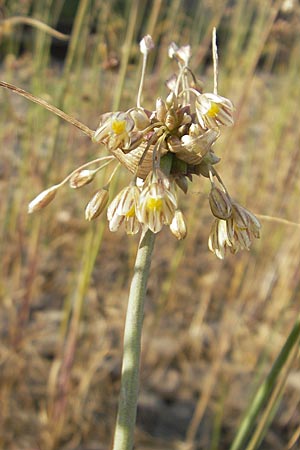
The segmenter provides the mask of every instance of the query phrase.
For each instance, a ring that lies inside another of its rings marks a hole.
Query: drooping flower
[[[225,253],[227,247],[232,247],[232,228],[228,226],[228,221],[220,219],[215,219],[212,226],[208,241],[208,246],[211,251],[220,259],[224,259]]]
[[[261,226],[255,215],[234,201],[232,204],[232,213],[228,219],[215,219],[210,234],[208,244],[209,248],[218,258],[223,259],[226,253],[227,247],[232,253],[236,253],[239,250],[249,250],[253,240],[260,237],[260,230]]]
[[[137,219],[136,214],[136,209],[140,193],[139,188],[135,185],[131,184],[121,190],[113,200],[109,206],[107,212],[107,219],[108,217],[110,231],[117,231],[120,226],[124,221],[125,224],[125,229],[127,234],[135,234],[139,231],[140,225]]]
[[[137,211],[137,215],[140,222],[146,225],[149,229],[155,233],[159,232],[162,228],[164,224],[168,225],[172,222],[177,206],[177,202],[175,190],[171,191],[169,179],[159,169],[149,174],[139,198],[139,202]]]
[[[228,126],[232,126],[234,122],[233,117],[233,111],[234,109],[231,101],[228,99],[219,95],[211,93],[207,93],[203,94],[199,94],[197,97],[195,106],[198,120],[200,125],[204,128],[212,128],[217,127],[221,125]]]

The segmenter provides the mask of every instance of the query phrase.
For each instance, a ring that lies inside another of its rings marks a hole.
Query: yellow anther
[[[220,109],[219,105],[217,103],[211,102],[211,104],[210,108],[207,112],[207,115],[210,117],[214,117],[219,113]]]
[[[112,130],[116,135],[120,135],[124,133],[126,130],[126,121],[124,120],[120,120],[114,119],[112,122],[111,126]]]
[[[135,216],[135,206],[133,205],[125,215],[127,218]]]
[[[151,197],[147,200],[147,209],[150,210],[161,211],[163,203],[162,199],[161,198],[157,198]]]

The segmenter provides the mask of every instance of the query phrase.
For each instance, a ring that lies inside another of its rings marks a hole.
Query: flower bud
[[[183,214],[178,208],[175,212],[173,219],[170,225],[170,230],[175,237],[179,240],[181,240],[185,238],[187,234],[187,229]]]
[[[158,97],[156,101],[156,116],[158,120],[158,121],[163,122],[165,121],[166,115],[167,110],[165,102],[163,101],[161,97]]]
[[[100,215],[108,203],[109,195],[108,189],[106,187],[98,190],[94,195],[87,205],[85,211],[85,218],[90,221],[94,219]]]
[[[177,82],[177,76],[176,74],[172,74],[172,76],[167,79],[166,82],[166,86],[170,91],[174,91],[176,90]]]
[[[171,59],[175,58],[181,62],[179,63],[185,64],[183,65],[188,65],[189,60],[191,55],[191,49],[189,45],[183,46],[179,48],[178,47],[173,41],[169,46],[168,51],[168,55]]]
[[[232,205],[231,201],[229,197],[225,192],[218,188],[214,186],[213,186],[209,195],[209,201],[211,210],[214,216],[218,218],[223,220],[227,219],[231,216],[232,212]]]
[[[191,57],[191,47],[188,45],[184,45],[186,46],[182,46],[178,49],[177,54],[178,59],[185,65],[188,65],[190,57]]]
[[[203,134],[203,129],[199,124],[193,123],[190,125],[189,132],[189,136],[192,137],[197,137],[201,134]]]
[[[171,109],[169,110],[168,110],[165,121],[165,123],[167,127],[170,131],[174,130],[178,124],[178,120],[176,112],[172,109]]]
[[[154,43],[152,37],[149,35],[147,35],[143,37],[143,38],[140,42],[140,50],[142,54],[147,55],[154,47]]]
[[[59,185],[55,185],[42,192],[29,203],[28,208],[28,213],[30,214],[41,209],[45,207],[55,198]]]
[[[130,115],[134,121],[135,125],[135,127],[139,130],[143,130],[150,125],[150,121],[148,117],[145,112],[141,109],[136,108],[131,111],[130,110]]]
[[[90,183],[94,178],[98,170],[96,169],[92,170],[88,169],[84,169],[77,171],[72,175],[70,179],[69,184],[71,188],[76,189],[84,186]]]
[[[168,108],[175,108],[175,110],[178,106],[178,101],[176,96],[174,92],[172,90],[167,97],[166,100],[167,109]]]
[[[174,59],[172,58],[176,57],[176,55],[178,51],[179,48],[178,47],[176,43],[173,42],[169,45],[168,50],[168,55],[170,59]]]

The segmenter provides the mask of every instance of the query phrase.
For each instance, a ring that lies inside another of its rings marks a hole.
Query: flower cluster
[[[119,166],[124,166],[134,175],[131,183],[120,191],[108,206],[107,215],[110,231],[117,231],[122,224],[127,234],[135,234],[141,229],[148,229],[157,234],[166,224],[177,239],[183,239],[187,233],[186,223],[178,202],[178,193],[179,189],[186,193],[193,175],[206,177],[211,185],[209,202],[212,213],[215,217],[209,238],[209,249],[223,259],[227,248],[234,253],[240,249],[249,249],[252,240],[260,236],[260,224],[255,216],[232,199],[228,193],[215,167],[220,159],[214,152],[213,147],[220,134],[222,126],[233,126],[233,106],[230,100],[217,94],[216,45],[213,41],[214,56],[214,93],[205,93],[189,66],[190,46],[178,47],[173,43],[169,48],[169,56],[178,63],[178,74],[172,76],[167,82],[169,92],[165,99],[157,98],[154,110],[147,110],[141,106],[141,99],[147,56],[154,43],[149,35],[139,43],[144,63],[137,99],[137,105],[126,111],[109,112],[101,116],[99,125],[93,134],[93,142],[103,144],[108,150],[110,156],[101,157],[78,168],[59,184],[53,186],[42,193],[29,204],[29,213],[47,205],[54,197],[58,188],[67,182],[74,188],[78,188],[91,182],[99,170],[115,161],[119,163],[112,173],[105,186],[98,190],[88,204],[85,212],[87,220],[92,220],[104,210],[109,201],[109,185]],[[97,169],[90,169],[91,164],[98,164]]]

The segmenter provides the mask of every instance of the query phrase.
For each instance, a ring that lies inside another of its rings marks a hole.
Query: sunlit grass
[[[27,203],[39,192],[88,159],[93,159],[102,151],[76,129],[62,122],[43,109],[1,90],[0,232],[1,364],[1,416],[0,445],[4,449],[42,449],[108,448],[113,432],[118,394],[123,326],[128,287],[137,239],[109,233],[104,219],[92,224],[84,221],[84,208],[96,186],[88,186],[77,194],[67,188],[61,191],[56,201],[38,216],[27,216]],[[157,86],[167,75],[166,47],[172,41],[193,46],[195,72],[210,75],[210,39],[212,25],[219,27],[220,94],[232,98],[236,106],[236,123],[217,144],[224,179],[232,195],[247,203],[254,212],[300,222],[299,185],[299,42],[294,37],[300,31],[296,13],[277,15],[282,2],[238,1],[231,7],[225,2],[196,1],[189,10],[184,2],[174,0],[170,3],[155,1],[146,8],[144,2],[79,2],[65,63],[54,62],[49,55],[51,38],[40,32],[16,27],[8,34],[1,37],[1,79],[18,85],[54,104],[93,128],[97,127],[99,114],[118,106],[122,91],[122,103],[131,100],[138,84],[138,39],[149,31],[159,44],[153,57],[151,79],[154,90],[143,94],[150,107]],[[146,308],[137,439],[137,448],[180,449],[196,443],[194,448],[213,449],[229,448],[247,406],[282,347],[299,313],[299,269],[300,229],[263,220],[262,238],[249,253],[232,256],[221,262],[208,252],[207,242],[210,226],[206,189],[200,181],[193,184],[190,197],[182,199],[189,228],[187,239],[179,245],[167,232],[157,237]],[[290,373],[279,410],[261,449],[288,449],[288,442],[299,427],[299,371],[295,363]],[[50,1],[48,9],[40,6],[42,2],[9,2],[5,10],[8,16],[29,14],[55,27],[64,1]],[[99,174],[99,188],[106,177]],[[19,46],[25,42],[24,52],[18,53]],[[118,67],[109,66],[115,57]]]

